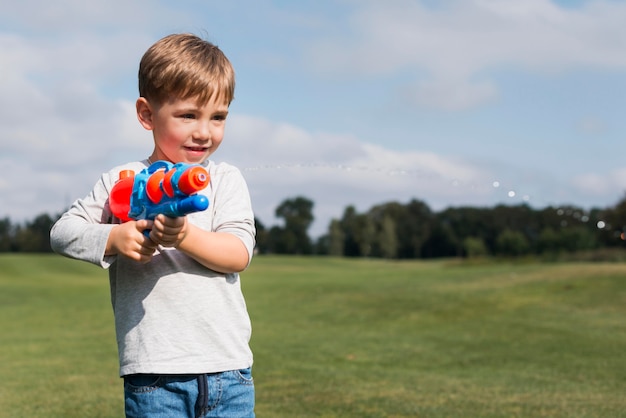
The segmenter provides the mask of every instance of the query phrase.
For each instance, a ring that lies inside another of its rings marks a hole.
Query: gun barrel
[[[167,200],[163,203],[145,208],[147,209],[146,218],[148,219],[154,219],[159,214],[163,214],[169,217],[181,217],[195,212],[202,211],[208,208],[209,202],[206,196],[197,194],[177,200]]]
[[[182,214],[181,216],[195,212],[203,211],[208,208],[209,203],[206,196],[196,194],[189,197],[181,200],[177,202],[177,206],[178,212]]]
[[[209,176],[206,170],[201,166],[193,166],[186,168],[183,166],[177,164],[165,174],[162,182],[163,190],[168,197],[173,197],[177,194],[190,195],[204,189],[208,184],[209,180]]]

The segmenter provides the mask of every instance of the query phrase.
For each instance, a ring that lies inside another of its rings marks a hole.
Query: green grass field
[[[242,279],[252,321],[258,417],[626,417],[626,264],[590,264],[490,263],[470,265],[454,261],[398,262],[328,258],[257,257]],[[123,417],[121,382],[117,375],[117,356],[106,272],[88,264],[51,255],[0,255],[0,417]]]

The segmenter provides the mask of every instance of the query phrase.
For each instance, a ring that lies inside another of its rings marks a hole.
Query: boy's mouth
[[[208,149],[208,147],[191,147],[187,146],[186,149],[192,152],[206,152]]]

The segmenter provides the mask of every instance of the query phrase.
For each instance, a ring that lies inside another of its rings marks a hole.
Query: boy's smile
[[[198,103],[195,98],[169,100],[161,104],[154,104],[142,97],[138,99],[136,105],[138,119],[144,128],[153,131],[155,147],[151,157],[152,161],[165,160],[175,163],[181,162],[190,163],[200,163],[207,159],[220,145],[223,138],[226,119],[228,112],[228,105],[218,96],[205,104]]]

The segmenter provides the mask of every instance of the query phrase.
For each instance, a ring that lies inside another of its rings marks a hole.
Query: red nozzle
[[[203,189],[208,185],[209,181],[209,175],[207,171],[202,167],[198,166],[194,166],[187,169],[181,176],[179,180],[179,188],[184,194],[190,195]]]

